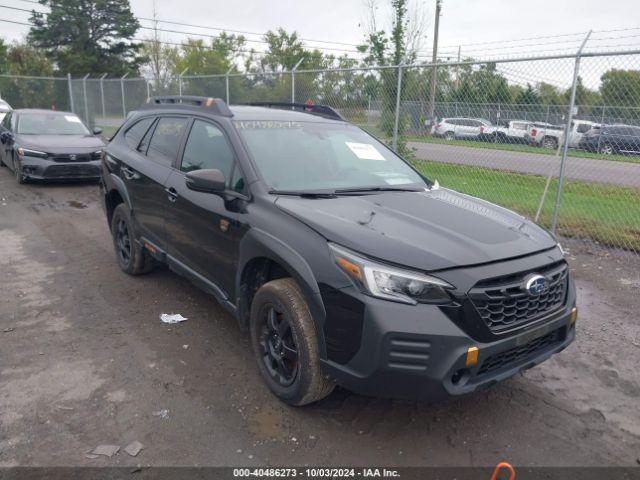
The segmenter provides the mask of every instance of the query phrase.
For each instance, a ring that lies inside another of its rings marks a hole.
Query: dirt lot
[[[140,278],[129,278],[118,269],[95,185],[17,185],[6,168],[1,170],[0,184],[0,465],[272,465],[491,465],[504,458],[518,465],[634,465],[640,460],[640,324],[640,267],[622,256],[572,252],[571,260],[579,290],[580,311],[578,341],[551,361],[480,394],[438,405],[371,399],[339,390],[318,405],[297,409],[286,407],[269,394],[258,375],[247,339],[214,300],[164,268]],[[136,439],[146,447],[135,459],[122,452],[111,458],[87,459],[84,453],[99,444],[126,445]],[[176,326],[163,325],[158,317],[162,313],[181,313],[190,320]]]

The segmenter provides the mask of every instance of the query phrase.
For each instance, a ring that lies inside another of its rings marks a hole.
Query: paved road
[[[578,341],[546,363],[476,395],[437,405],[367,398],[339,390],[318,404],[298,409],[284,406],[269,393],[259,377],[250,343],[237,324],[212,298],[162,267],[147,275],[133,278],[119,271],[95,185],[18,185],[6,169],[0,169],[0,424],[0,465],[128,466],[143,465],[433,465],[491,465],[504,458],[517,465],[635,465],[640,441],[638,347],[640,328],[634,315],[640,304],[630,285],[619,283],[618,277],[636,279],[635,270],[611,257],[586,256],[573,260],[577,273],[581,311]],[[146,447],[135,459],[122,452],[114,457],[85,458],[85,452],[100,444],[126,445],[137,439]],[[178,325],[165,325],[157,318],[162,313],[181,313],[189,320]]]
[[[408,142],[408,146],[415,149],[417,158],[422,159],[485,167],[495,169],[537,174],[545,176],[552,172],[557,175],[560,163],[559,157],[550,155],[454,145],[419,142]],[[640,188],[640,163],[635,163],[572,157],[567,157],[566,176],[572,179],[615,184]]]

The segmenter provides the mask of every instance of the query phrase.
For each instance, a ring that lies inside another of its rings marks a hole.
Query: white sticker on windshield
[[[396,185],[409,184],[414,182],[409,178],[404,175],[387,172],[374,172],[375,175],[382,177],[385,182],[389,185]]]
[[[65,119],[69,122],[77,123],[81,123],[81,121],[78,117],[69,115],[65,115]]]
[[[345,142],[352,152],[359,158],[365,160],[370,160],[385,161],[385,159],[382,155],[373,145],[369,144],[350,142]]]

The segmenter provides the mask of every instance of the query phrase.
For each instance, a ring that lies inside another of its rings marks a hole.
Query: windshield
[[[44,113],[29,113],[20,116],[18,126],[18,133],[28,135],[91,135],[88,130],[77,116],[72,114]]]
[[[282,191],[304,191],[373,188],[423,188],[428,185],[412,168],[385,146],[356,126],[334,123],[272,121],[236,121],[235,124],[257,166],[270,188]]]

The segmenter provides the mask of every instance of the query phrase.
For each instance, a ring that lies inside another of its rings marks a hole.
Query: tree
[[[600,92],[603,104],[607,106],[617,106],[640,107],[640,70],[630,70],[612,69],[602,74],[601,79]]]
[[[106,72],[117,75],[128,73],[137,73],[143,59],[138,53],[141,47],[140,43],[134,43],[132,39],[139,28],[139,23],[131,11],[129,0],[39,0],[40,4],[51,9],[48,13],[33,12],[30,20],[34,25],[29,32],[28,39],[33,45],[46,51],[48,56],[54,61],[60,71],[78,75],[89,73]]]
[[[318,49],[310,50],[305,48],[301,39],[299,39],[297,32],[287,33],[283,28],[278,28],[277,32],[269,31],[265,34],[264,39],[267,43],[267,51],[260,61],[260,65],[264,71],[278,72],[283,71],[291,71],[301,60],[300,69],[323,68],[323,55]]]
[[[67,83],[63,80],[56,80],[32,78],[2,78],[0,84],[0,90],[2,97],[6,100],[15,108],[26,108],[33,107],[48,108],[54,105],[58,108],[66,108],[68,96]],[[44,76],[49,77],[54,74],[54,66],[50,59],[40,50],[27,43],[14,43],[7,47],[1,42],[0,51],[0,59],[4,64],[3,73],[18,76]],[[65,103],[60,104],[59,99],[64,99]],[[4,61],[2,60],[3,54],[4,49]]]
[[[7,73],[9,66],[8,52],[8,48],[3,39],[0,38],[0,73]]]
[[[540,99],[540,102],[544,105],[554,105],[552,106],[561,105],[564,101],[562,98],[558,88],[551,84],[544,82],[539,82],[536,87],[537,92]]]
[[[538,94],[535,90],[531,85],[532,84],[527,84],[526,88],[520,91],[513,102],[518,105],[538,105],[541,103]]]
[[[389,35],[383,30],[378,30],[377,25],[375,0],[370,0],[369,7],[371,16],[367,43],[358,49],[367,55],[364,61],[368,64],[375,64],[379,66],[393,66],[405,63],[410,63],[416,59],[424,23],[424,16],[416,9],[410,13],[408,9],[409,0],[390,0],[390,6],[392,11],[391,26]],[[395,113],[397,98],[399,93],[401,100],[406,96],[406,87],[410,82],[411,72],[405,69],[403,73],[403,81],[398,92],[398,81],[399,69],[395,68],[380,69],[380,88],[378,96],[381,101],[381,115],[379,127],[386,136],[391,137],[395,129]],[[407,119],[401,114],[398,125],[398,150],[402,153],[408,153],[402,136],[406,130]]]

